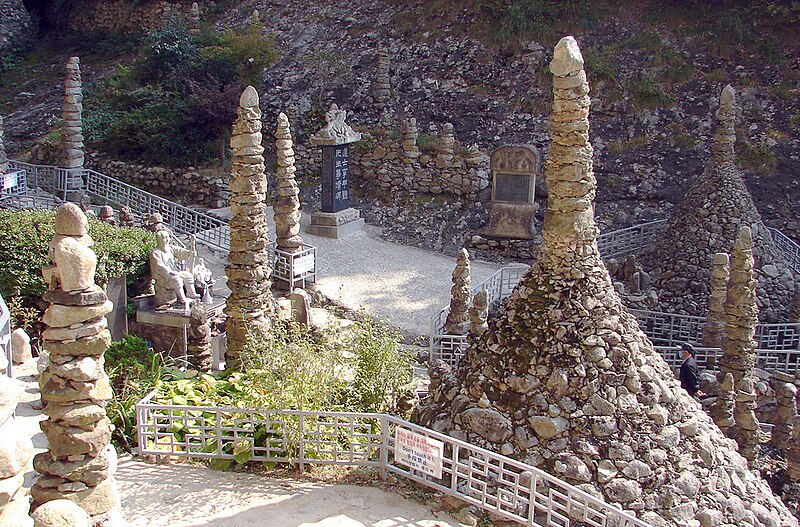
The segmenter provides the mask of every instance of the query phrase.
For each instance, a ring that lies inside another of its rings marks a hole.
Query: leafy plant
[[[113,426],[112,439],[116,446],[130,452],[137,444],[136,421],[136,403],[177,370],[166,365],[164,357],[154,351],[143,338],[127,334],[122,341],[112,343],[105,354],[105,366],[113,391],[113,397],[105,409]]]
[[[628,83],[628,87],[634,106],[638,109],[668,107],[674,103],[674,97],[668,93],[664,91],[660,84],[650,75],[646,73],[640,77],[633,79]]]
[[[748,169],[756,173],[764,175],[773,173],[776,169],[778,165],[778,159],[774,152],[768,143],[764,142],[757,145],[744,141],[737,145],[738,159],[741,164]]]
[[[41,268],[49,264],[48,247],[54,235],[55,211],[20,211],[0,210],[0,255],[0,294],[16,307],[17,319],[23,322],[31,317],[27,309],[36,308],[47,286],[41,274]],[[143,229],[116,227],[90,218],[89,232],[95,243],[93,247],[98,259],[96,281],[102,285],[111,277],[126,275],[130,284],[148,273],[149,252],[155,244],[154,236]]]

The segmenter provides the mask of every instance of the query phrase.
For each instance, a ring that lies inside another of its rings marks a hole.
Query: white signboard
[[[293,272],[295,276],[299,276],[314,269],[314,253],[310,253],[301,257],[294,259],[293,264]]]
[[[18,178],[19,172],[14,172],[3,175],[2,180],[2,187],[0,190],[6,190],[14,187],[18,185]]]
[[[438,478],[442,478],[442,463],[444,443],[440,441],[413,432],[405,428],[397,427],[395,433],[395,461],[411,468]]]

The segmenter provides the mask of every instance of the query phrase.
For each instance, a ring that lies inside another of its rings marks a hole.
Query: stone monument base
[[[534,224],[534,217],[536,209],[535,204],[519,203],[511,203],[489,202],[489,223],[482,235],[487,237],[498,238],[531,240],[535,239],[536,235]]]
[[[361,230],[365,223],[364,219],[360,217],[360,210],[353,208],[348,208],[341,211],[333,213],[319,212],[312,213],[310,224],[306,225],[305,230],[307,233],[324,237],[337,239],[345,237]]]

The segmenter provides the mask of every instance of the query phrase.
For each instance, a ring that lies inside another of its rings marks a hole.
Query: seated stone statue
[[[184,307],[188,307],[190,299],[199,298],[194,286],[194,277],[192,272],[179,269],[178,263],[194,258],[195,254],[191,251],[177,247],[173,247],[170,243],[170,231],[162,230],[156,233],[157,244],[150,254],[151,275],[155,282],[155,302],[157,306],[171,305],[177,301]]]

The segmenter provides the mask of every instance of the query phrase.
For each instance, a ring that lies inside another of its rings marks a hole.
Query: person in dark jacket
[[[699,369],[695,357],[695,351],[692,345],[688,343],[684,343],[680,345],[683,361],[680,367],[679,379],[681,385],[692,397],[696,397],[704,395],[699,389]]]

